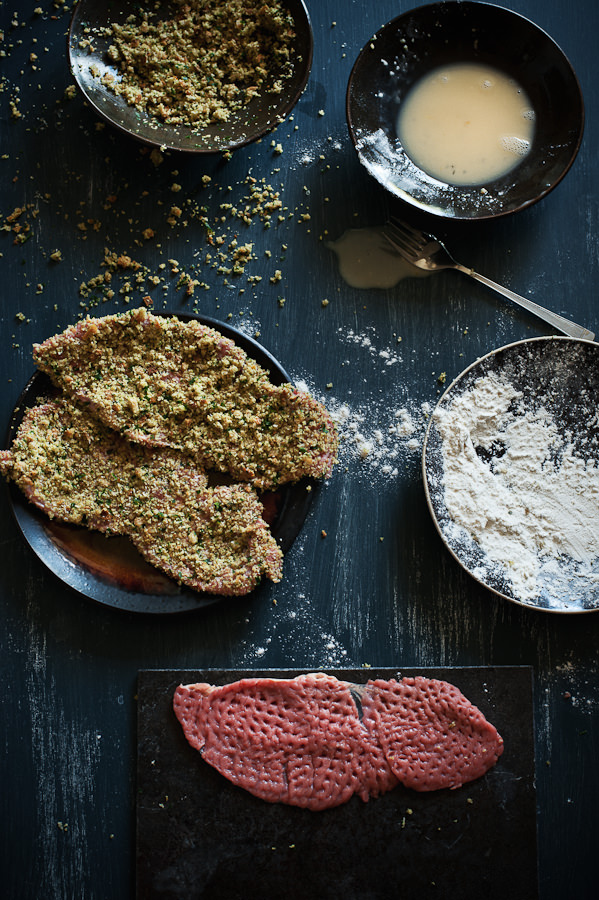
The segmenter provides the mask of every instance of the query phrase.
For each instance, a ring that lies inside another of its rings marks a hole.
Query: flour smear
[[[440,440],[441,479],[429,478],[433,507],[443,507],[442,530],[449,546],[477,579],[530,605],[562,610],[599,607],[599,473],[597,447],[597,395],[586,390],[559,398],[560,375],[547,362],[547,384],[554,385],[553,396],[543,397],[543,390],[528,389],[525,373],[513,379],[506,373],[490,371],[473,380],[468,388],[434,410],[433,421]]]

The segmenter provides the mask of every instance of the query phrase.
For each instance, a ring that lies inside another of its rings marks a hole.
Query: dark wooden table
[[[2,721],[2,894],[8,898],[124,900],[133,895],[137,676],[139,669],[292,669],[383,667],[529,666],[533,667],[540,895],[543,899],[596,896],[599,773],[598,615],[553,615],[530,611],[492,595],[458,567],[440,541],[427,509],[419,467],[426,409],[441,395],[440,374],[451,379],[480,355],[515,340],[547,333],[539,322],[454,272],[404,281],[391,290],[353,290],[343,281],[328,243],[349,228],[383,224],[392,207],[388,196],[361,170],[345,124],[345,88],[355,56],[380,25],[413,4],[330,0],[309,3],[315,38],[314,64],[308,86],[292,115],[272,136],[235,153],[230,161],[166,154],[158,166],[142,146],[103,126],[72,88],[65,50],[69,9],[47,0],[34,12],[34,4],[2,3],[1,184],[1,342],[2,428],[33,369],[30,346],[90,312],[104,314],[136,306],[149,293],[157,310],[199,311],[257,337],[290,373],[334,409],[347,405],[348,422],[376,441],[377,451],[362,459],[349,438],[334,476],[319,492],[287,559],[282,583],[262,585],[249,599],[226,601],[185,616],[142,616],[102,606],[68,589],[38,561],[15,527],[5,490],[0,497]],[[585,96],[587,117],[582,150],[566,180],[538,206],[494,224],[440,228],[461,261],[597,332],[599,219],[597,6],[594,0],[514,0],[508,5],[532,19],[556,39],[575,67]],[[231,250],[208,259],[200,208],[222,233],[253,244],[253,254],[242,275],[229,274]],[[250,180],[256,178],[268,200],[277,193],[283,208],[269,219],[253,211],[247,224],[232,219],[231,208],[249,202]],[[132,271],[115,266],[112,299],[100,298],[96,277],[111,267],[111,253],[140,262],[160,283],[137,285]],[[393,413],[404,408],[413,416],[415,444],[387,439]],[[198,281],[192,296],[185,292],[189,279]]]

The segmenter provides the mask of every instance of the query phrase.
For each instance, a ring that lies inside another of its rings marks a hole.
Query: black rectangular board
[[[504,739],[504,752],[496,766],[480,779],[458,789],[419,793],[400,787],[366,804],[355,796],[342,807],[316,812],[263,801],[236,787],[208,765],[187,742],[172,709],[173,692],[180,683],[226,684],[244,677],[295,677],[299,670],[141,670],[138,676],[138,726],[136,882],[138,900],[315,900],[423,900],[450,896],[454,900],[500,900],[517,895],[524,900],[538,898],[532,683],[530,667],[505,667],[327,670],[340,679],[361,684],[371,678],[387,679],[418,675],[445,680],[457,686],[497,728]]]

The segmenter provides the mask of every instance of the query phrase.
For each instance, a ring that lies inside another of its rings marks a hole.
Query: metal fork
[[[386,240],[402,257],[416,267],[428,271],[435,271],[450,268],[456,269],[482,283],[534,314],[560,332],[571,337],[594,340],[594,333],[525,298],[460,264],[453,258],[443,243],[432,236],[396,219],[390,219],[383,230]]]

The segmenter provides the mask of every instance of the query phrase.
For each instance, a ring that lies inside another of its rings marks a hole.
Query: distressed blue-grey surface
[[[31,346],[91,310],[106,313],[131,307],[149,292],[158,309],[198,310],[254,334],[291,374],[337,411],[346,405],[346,448],[335,474],[324,487],[286,561],[283,583],[263,586],[248,600],[233,600],[182,618],[142,618],[101,607],[65,589],[36,559],[15,528],[5,492],[0,495],[0,655],[2,670],[2,893],[13,900],[125,900],[133,895],[136,679],[139,668],[190,669],[530,665],[534,671],[541,900],[594,897],[597,881],[599,715],[598,615],[554,616],[533,613],[492,596],[459,569],[438,538],[426,507],[418,457],[428,408],[439,397],[441,372],[450,380],[481,354],[516,339],[546,333],[537,321],[455,272],[405,282],[385,291],[354,290],[343,282],[327,243],[351,227],[381,224],[390,212],[390,201],[358,164],[345,124],[345,87],[355,56],[379,26],[412,4],[400,2],[309,1],[315,36],[314,64],[308,87],[291,117],[270,138],[235,153],[232,160],[168,156],[157,166],[139,144],[102,127],[77,94],[70,98],[66,42],[69,13],[61,3],[1,4],[4,33],[0,103],[1,222],[19,208],[30,238],[15,244],[13,230],[0,231],[1,394],[3,430],[16,399],[32,371]],[[599,15],[595,1],[521,0],[508,5],[532,19],[556,39],[576,68],[586,100],[587,120],[581,152],[567,178],[541,204],[502,222],[444,229],[459,260],[596,331],[599,273],[598,62],[596,38]],[[125,269],[113,276],[114,297],[97,305],[79,287],[104,271],[105,250],[140,261],[164,281],[127,291]],[[207,260],[200,206],[212,222],[222,215],[221,232],[253,244],[253,256],[242,276],[227,274],[231,254]],[[282,206],[269,227],[255,214],[247,225],[230,217],[248,198],[252,178],[262,180],[265,194],[279,193]],[[388,436],[395,411],[412,414],[415,446]],[[351,425],[374,443],[364,461],[353,447]],[[188,298],[181,273],[202,281]]]

